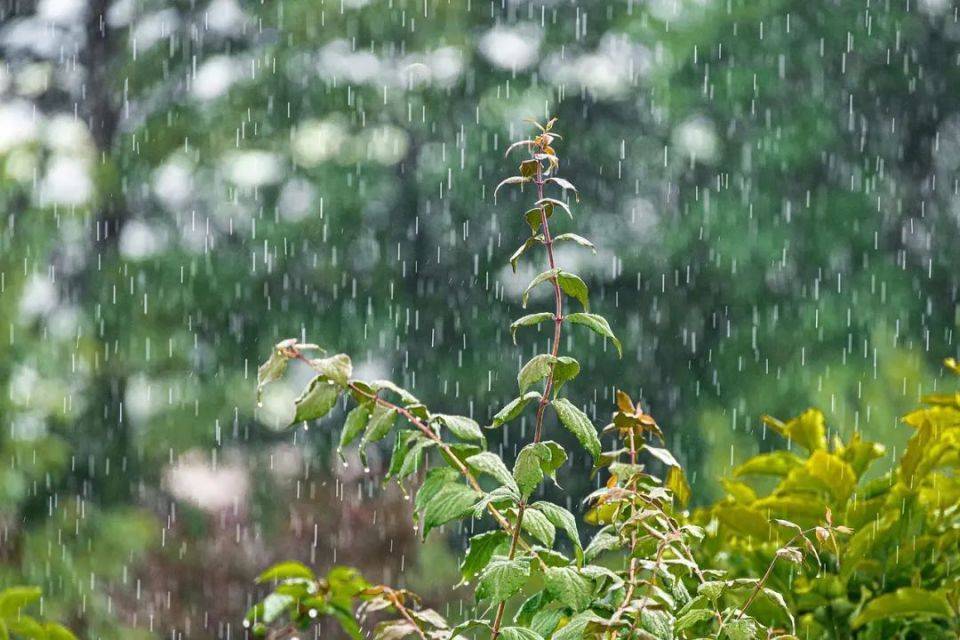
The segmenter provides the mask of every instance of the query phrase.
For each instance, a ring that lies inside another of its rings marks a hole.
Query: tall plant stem
[[[556,273],[551,280],[555,301],[554,332],[551,350],[551,355],[555,360],[559,352],[563,320],[563,295]],[[538,444],[542,438],[542,428],[545,411],[554,382],[555,364],[551,364],[549,373],[546,379],[543,394],[538,404],[533,442]],[[553,249],[553,240],[550,232],[545,205],[539,204],[541,227],[550,270],[557,270]],[[517,517],[508,558],[514,558],[518,542],[522,542],[520,535],[527,501],[522,499],[518,506]],[[491,640],[496,640],[499,636],[506,603],[502,600],[498,605],[492,629]],[[537,202],[543,201],[545,180],[540,162],[538,161],[534,180],[537,190]]]

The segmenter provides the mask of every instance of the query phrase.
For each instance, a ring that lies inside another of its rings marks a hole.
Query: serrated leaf
[[[344,448],[350,445],[363,431],[367,425],[374,405],[370,402],[365,402],[360,404],[350,411],[346,417],[344,425],[342,429],[338,446],[338,453],[343,461],[345,459],[342,452]]]
[[[538,391],[532,391],[524,394],[519,397],[512,400],[494,415],[490,428],[497,428],[508,422],[512,421],[521,414],[529,402],[535,399],[539,400],[543,397]]]
[[[543,513],[534,509],[527,509],[522,520],[522,529],[547,548],[552,548],[555,538],[556,531],[554,526],[546,517]]]
[[[573,274],[561,271],[556,276],[559,286],[565,294],[579,301],[585,311],[589,311],[589,291],[587,286],[581,278]]]
[[[511,486],[501,486],[486,494],[474,507],[474,517],[478,518],[482,517],[489,504],[494,504],[506,502],[512,505],[518,503],[520,499],[518,489],[514,485],[512,478],[511,481]]]
[[[479,576],[476,594],[478,600],[490,599],[494,602],[500,602],[510,597],[520,591],[530,576],[528,563],[520,559],[510,559],[503,557],[494,557]]]
[[[582,547],[580,542],[576,519],[572,513],[566,509],[553,503],[544,501],[538,501],[532,505],[532,508],[540,512],[557,528],[563,531],[575,548],[578,556],[582,561]]]
[[[622,346],[619,340],[612,331],[606,319],[599,315],[586,313],[574,313],[567,316],[565,319],[574,324],[579,324],[587,327],[599,335],[610,340],[615,347],[620,357],[622,357]]]
[[[444,414],[434,414],[433,420],[440,423],[450,430],[456,437],[462,440],[485,442],[485,437],[478,423],[469,417]]]
[[[374,408],[368,421],[359,446],[361,459],[364,465],[367,465],[366,452],[366,448],[368,444],[380,441],[388,435],[394,424],[397,413],[396,409],[378,404]]]
[[[543,479],[545,475],[552,478],[557,470],[566,460],[566,454],[560,446],[553,442],[542,442],[527,444],[519,453],[514,466],[513,475],[520,490],[521,496],[525,499],[533,492]]]
[[[587,627],[591,625],[604,623],[605,620],[593,612],[588,610],[580,613],[573,617],[563,626],[555,632],[551,640],[583,640],[589,637],[586,633]]]
[[[256,583],[263,583],[298,578],[313,580],[316,578],[315,573],[308,567],[298,562],[292,561],[288,561],[273,565],[259,575],[256,579]]]
[[[461,576],[464,581],[470,581],[485,568],[493,556],[498,547],[508,542],[510,538],[506,533],[500,530],[495,530],[471,536],[467,551],[463,561],[460,566]]]
[[[515,344],[516,342],[516,332],[520,327],[531,326],[547,321],[553,321],[555,317],[554,313],[545,312],[540,313],[529,314],[522,317],[513,322],[510,326],[511,334]]]
[[[480,499],[481,494],[469,487],[458,482],[444,484],[423,507],[422,516],[423,535],[425,539],[430,530],[436,527],[441,526],[470,512],[475,504]]]
[[[547,592],[562,604],[578,612],[587,608],[591,603],[594,586],[593,582],[584,576],[574,567],[550,567],[545,571],[544,581]]]
[[[554,242],[558,242],[571,241],[583,247],[591,249],[596,254],[596,248],[593,243],[579,235],[574,233],[564,233],[553,237]]]
[[[414,499],[414,510],[421,513],[425,506],[440,489],[447,484],[457,482],[461,475],[454,469],[447,467],[435,467],[428,471]]]
[[[289,359],[284,353],[287,348],[291,347],[296,343],[296,339],[288,339],[277,344],[272,351],[270,357],[258,367],[257,401],[259,402],[262,395],[262,390],[266,385],[279,379],[282,377],[287,367]]]
[[[352,374],[352,363],[350,357],[345,354],[338,354],[327,358],[315,359],[310,361],[312,367],[321,374],[342,387],[346,387]]]
[[[562,425],[573,434],[585,449],[590,453],[594,460],[598,460],[601,452],[601,444],[595,428],[589,418],[578,408],[565,398],[558,398],[550,402],[556,412]]]
[[[522,184],[530,182],[532,180],[528,177],[518,176],[512,176],[503,180],[499,183],[495,189],[494,194],[495,199],[499,191],[503,186],[515,184]]]
[[[295,400],[296,412],[292,424],[317,419],[326,415],[336,404],[342,390],[340,386],[321,375],[314,377],[301,395]]]
[[[756,621],[748,617],[743,618],[734,620],[727,623],[724,627],[728,640],[757,640],[760,629]]]
[[[493,453],[489,452],[482,452],[467,458],[466,462],[470,467],[478,472],[486,474],[497,480],[500,484],[508,487],[515,491],[519,491],[512,475],[500,457]]]
[[[500,637],[503,640],[544,640],[542,636],[534,631],[529,629],[518,627],[505,627],[500,630]]]

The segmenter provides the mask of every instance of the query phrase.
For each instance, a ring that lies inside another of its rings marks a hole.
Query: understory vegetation
[[[784,446],[746,460],[723,484],[727,496],[711,506],[687,510],[694,497],[681,466],[665,444],[665,428],[624,390],[617,390],[610,423],[598,430],[590,416],[562,392],[572,384],[598,389],[611,381],[591,380],[574,357],[560,353],[568,331],[591,331],[619,354],[622,346],[605,318],[592,311],[585,281],[556,262],[554,244],[568,242],[593,251],[592,242],[574,233],[552,234],[553,214],[573,215],[567,195],[577,196],[576,186],[557,175],[555,119],[537,127],[534,137],[512,144],[507,152],[527,152],[517,173],[498,185],[533,191],[531,207],[521,216],[531,232],[510,259],[513,266],[536,249],[546,255],[544,268],[522,293],[524,307],[535,288],[552,288],[553,308],[517,318],[510,328],[515,337],[547,327],[547,349],[524,363],[517,376],[518,393],[484,428],[472,416],[435,413],[410,392],[386,380],[358,380],[348,354],[325,355],[319,346],[290,338],[279,343],[259,370],[258,389],[282,377],[290,362],[302,363],[316,374],[296,401],[294,425],[321,419],[343,401],[352,404],[339,438],[340,451],[357,443],[363,465],[368,446],[394,438],[386,479],[416,489],[413,501],[418,531],[425,538],[436,529],[461,522],[471,534],[460,565],[461,589],[474,594],[474,605],[452,615],[441,614],[406,589],[369,583],[351,568],[335,567],[322,575],[297,561],[274,565],[257,578],[270,591],[248,613],[244,624],[253,634],[275,639],[301,637],[323,620],[334,619],[349,637],[381,640],[479,638],[510,640],[637,639],[956,638],[960,627],[960,514],[960,486],[956,474],[960,452],[960,394],[930,396],[902,421],[914,431],[896,466],[886,473],[870,472],[887,453],[881,444],[863,440],[857,433],[841,439],[815,408],[787,421],[765,419]],[[580,514],[543,498],[543,484],[559,484],[582,467],[567,463],[574,454],[554,439],[553,429],[568,431],[591,461],[598,488],[588,496]],[[524,415],[534,416],[532,434],[510,461],[487,444],[487,435]]]

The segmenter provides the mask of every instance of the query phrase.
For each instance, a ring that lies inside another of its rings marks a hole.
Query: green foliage
[[[35,587],[17,586],[0,590],[0,640],[78,640],[76,636],[68,629],[59,623],[43,620],[31,614],[31,609],[39,609],[39,604],[43,594],[41,589]]]
[[[297,402],[297,421],[323,417],[346,391],[359,403],[348,415],[340,443],[341,449],[360,437],[360,449],[395,434],[388,476],[403,482],[430,461],[413,503],[424,538],[436,528],[465,519],[489,517],[495,528],[472,535],[460,569],[462,581],[475,584],[476,607],[459,626],[451,623],[406,591],[354,582],[352,593],[342,592],[344,607],[323,610],[327,587],[302,565],[286,562],[267,571],[258,580],[280,580],[280,585],[253,608],[247,619],[258,633],[281,624],[302,629],[320,615],[356,616],[359,625],[373,612],[389,611],[398,617],[375,624],[372,635],[378,640],[396,640],[413,637],[449,640],[486,635],[492,639],[531,640],[550,638],[699,638],[707,634],[731,640],[775,635],[778,628],[793,630],[794,622],[781,597],[761,580],[724,580],[701,569],[691,548],[705,535],[699,527],[686,523],[681,508],[691,493],[679,463],[667,449],[651,445],[651,438],[664,439],[658,423],[621,391],[617,391],[617,411],[604,431],[616,435],[617,448],[605,452],[591,417],[560,393],[565,383],[577,377],[582,367],[573,357],[558,355],[565,320],[585,326],[622,348],[604,317],[584,312],[564,316],[566,296],[577,300],[586,312],[588,293],[584,281],[556,266],[548,220],[554,206],[569,212],[568,204],[543,196],[548,183],[575,193],[573,184],[552,175],[557,166],[552,119],[535,138],[513,145],[511,149],[526,147],[531,157],[520,164],[520,173],[497,186],[534,184],[538,206],[527,214],[532,236],[510,260],[515,261],[531,246],[543,244],[550,269],[535,277],[522,297],[539,284],[549,284],[554,291],[555,312],[531,314],[513,323],[511,330],[553,320],[554,333],[549,352],[535,355],[520,369],[517,379],[521,395],[495,415],[493,429],[519,417],[536,401],[533,439],[521,447],[511,467],[487,446],[480,425],[470,417],[434,413],[404,389],[383,381],[369,382],[353,379],[349,356],[342,354],[316,361],[303,356],[304,347],[291,340],[280,342],[261,371],[260,386],[275,379],[285,367],[276,358],[301,361],[317,373]],[[554,480],[570,456],[558,442],[543,438],[548,405],[593,461],[595,473],[604,468],[609,480],[587,498],[587,522],[602,525],[584,550],[575,516],[565,508],[545,500],[531,501],[546,479]],[[753,605],[775,603],[777,615],[769,619],[748,610]],[[646,471],[640,457],[648,458],[666,471],[662,479]],[[507,601],[524,599],[511,624],[505,621]],[[574,553],[556,544],[560,530]],[[413,428],[394,429],[397,415]],[[568,236],[580,246],[593,246],[578,236]],[[788,546],[781,553],[793,557],[794,549]],[[350,608],[354,598],[360,603],[355,612]],[[359,627],[345,627],[354,637]]]
[[[726,481],[727,497],[696,515],[710,535],[699,556],[727,566],[734,573],[749,575],[778,557],[791,562],[772,571],[770,583],[783,590],[789,607],[797,617],[801,637],[818,638],[852,637],[955,638],[960,625],[960,587],[956,567],[960,565],[960,396],[952,393],[924,396],[925,406],[903,416],[903,423],[913,431],[894,469],[873,478],[869,472],[872,463],[886,454],[883,445],[866,441],[855,431],[845,442],[836,436],[829,440],[823,414],[814,408],[784,423],[768,417],[765,421],[791,444],[801,445],[801,451],[775,451],[755,456],[734,469],[734,479]],[[798,562],[802,548],[817,562]],[[827,527],[818,522],[819,514],[827,512]]]

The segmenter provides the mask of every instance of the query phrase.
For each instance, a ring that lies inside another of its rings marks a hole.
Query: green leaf
[[[0,640],[10,640],[10,634],[7,626],[5,622],[0,618]]]
[[[554,242],[570,241],[574,242],[580,246],[591,249],[596,254],[596,247],[588,240],[574,233],[564,233],[559,235],[558,235],[553,238]]]
[[[761,417],[765,423],[790,441],[795,441],[810,452],[826,449],[827,445],[825,419],[823,414],[820,410],[811,408],[800,415],[784,423],[769,416]]]
[[[556,531],[554,526],[544,514],[534,509],[527,509],[522,520],[522,529],[546,547],[552,548],[555,538]]]
[[[447,467],[436,467],[429,470],[414,499],[414,509],[418,512],[422,512],[425,506],[442,487],[448,484],[457,482],[461,475],[454,469]]]
[[[619,340],[612,331],[606,319],[599,315],[586,313],[574,313],[567,316],[565,319],[574,324],[579,324],[587,327],[599,335],[610,340],[617,350],[619,356],[622,357],[622,346]]]
[[[576,187],[570,182],[562,178],[556,177],[551,177],[546,180],[546,182],[552,182],[560,187],[564,190],[569,190],[574,191],[576,195],[578,192]]]
[[[541,242],[542,240],[540,236],[533,236],[526,239],[524,243],[510,256],[509,261],[514,273],[516,273],[519,259],[527,251]]]
[[[460,568],[462,579],[466,582],[470,581],[485,568],[490,561],[498,547],[508,542],[510,538],[506,533],[500,530],[494,530],[472,536],[466,554]]]
[[[289,339],[277,344],[272,351],[270,357],[262,364],[258,368],[257,400],[258,404],[262,396],[263,388],[268,384],[281,378],[286,370],[289,359],[284,353],[285,349],[291,347],[296,343],[296,339]]]
[[[542,313],[529,314],[520,318],[512,323],[510,327],[511,334],[515,344],[516,342],[516,332],[520,327],[536,325],[549,320],[551,321],[555,319],[554,313],[544,312]]]
[[[42,595],[42,591],[40,588],[28,586],[13,586],[0,591],[0,617],[7,618],[15,618],[24,607],[40,599]]]
[[[758,638],[759,630],[758,624],[752,618],[744,617],[744,618],[733,620],[727,623],[724,628],[726,636],[729,640],[754,640]]]
[[[344,448],[348,446],[357,438],[367,425],[373,406],[372,402],[365,402],[360,404],[350,411],[347,416],[342,430],[337,450],[342,460],[345,460],[342,452]]]
[[[581,444],[592,456],[594,460],[598,460],[601,452],[601,444],[595,428],[589,418],[566,398],[558,398],[551,402],[562,425],[574,435]]]
[[[364,449],[367,444],[380,441],[388,435],[394,424],[397,413],[396,409],[379,404],[375,406],[369,419],[361,443],[361,449]]]
[[[674,630],[678,633],[701,622],[708,620],[713,619],[715,615],[713,611],[709,609],[702,608],[688,610],[676,620]]]
[[[420,404],[419,400],[412,394],[408,391],[400,387],[391,381],[387,380],[376,380],[369,384],[373,390],[378,391],[386,389],[398,395],[405,405],[413,405]]]
[[[256,583],[262,583],[299,578],[310,580],[314,580],[316,577],[313,571],[308,567],[296,561],[288,561],[273,565],[259,575],[256,579]]]
[[[852,624],[854,629],[861,627],[870,622],[893,618],[908,618],[923,617],[952,619],[953,615],[944,591],[931,591],[914,587],[904,587],[892,593],[886,593],[868,601],[866,605],[854,619]]]
[[[467,458],[466,462],[469,466],[478,472],[489,475],[505,486],[509,487],[516,492],[518,488],[513,477],[500,457],[493,453],[489,452],[482,452]]]
[[[738,477],[746,475],[759,475],[786,476],[790,471],[803,465],[803,460],[791,452],[780,450],[754,456],[733,470],[733,476]]]
[[[582,279],[573,274],[561,271],[556,276],[560,287],[565,294],[579,301],[585,311],[589,311],[589,294],[587,286]]]
[[[519,627],[505,627],[501,629],[499,637],[503,640],[544,640],[541,635],[532,630]]]
[[[521,301],[524,308],[527,306],[530,292],[537,286],[543,283],[555,279],[561,273],[559,269],[552,269],[543,272],[534,277],[528,285],[522,295]]]
[[[673,640],[675,636],[673,630],[673,618],[671,614],[665,611],[645,608],[640,612],[640,622],[639,627],[658,640]]]
[[[580,364],[576,359],[566,356],[561,356],[556,359],[553,370],[554,374],[553,383],[554,396],[566,382],[575,378],[580,373]]]
[[[512,400],[499,411],[493,418],[490,428],[497,428],[508,422],[512,421],[520,415],[526,407],[529,402],[535,399],[539,400],[543,397],[538,391],[530,391]]]
[[[440,414],[434,414],[433,420],[439,422],[449,429],[456,437],[462,440],[485,442],[485,437],[481,430],[480,425],[473,419],[463,416]]]
[[[495,602],[500,602],[510,597],[520,591],[529,577],[530,573],[529,564],[521,559],[509,559],[505,557],[494,557],[484,570],[479,576],[476,596],[479,601],[489,599]]]
[[[675,458],[670,451],[664,448],[643,445],[640,449],[650,454],[659,461],[668,467],[682,467]]]
[[[572,618],[562,627],[555,632],[551,640],[583,640],[587,637],[586,633],[587,627],[593,624],[604,624],[605,620],[593,612],[588,610],[580,613]]]
[[[411,450],[411,445],[415,443],[420,439],[425,439],[423,435],[418,431],[408,430],[402,430],[397,433],[387,472],[384,480],[388,480],[400,472],[400,470],[403,466],[408,454]]]
[[[539,206],[555,206],[563,209],[570,219],[574,218],[568,204],[555,198],[546,197],[536,201],[535,204]]]
[[[529,210],[525,212],[524,217],[531,230],[531,235],[536,235],[541,228],[542,222],[541,209],[538,207]],[[545,202],[544,207],[544,211],[548,220],[553,215],[553,205]]]
[[[45,628],[35,619],[27,615],[21,614],[17,617],[11,617],[6,620],[9,630],[15,637],[33,640],[47,640]]]
[[[443,485],[424,506],[422,514],[423,538],[427,536],[431,529],[445,524],[470,512],[481,496],[478,492],[467,486],[458,482],[454,482]]]
[[[352,363],[350,357],[345,354],[338,354],[328,358],[318,359],[314,359],[310,361],[313,368],[321,374],[342,387],[346,387],[352,374]]]
[[[512,176],[505,179],[499,183],[495,189],[494,196],[495,199],[500,188],[507,185],[518,184],[522,184],[530,182],[532,180],[528,177],[518,176]]]
[[[46,640],[78,640],[77,636],[71,631],[65,627],[55,622],[49,622],[44,625],[46,633]]]
[[[511,505],[515,505],[519,502],[520,498],[518,489],[514,486],[501,486],[484,495],[474,508],[474,517],[478,518],[482,517],[485,511],[487,511],[489,504],[507,503]],[[515,484],[511,477],[511,485]]]
[[[532,358],[523,366],[518,374],[518,385],[522,393],[530,386],[549,376],[552,369],[554,375],[553,390],[558,390],[567,381],[577,376],[580,370],[580,365],[575,359],[567,356],[555,357],[550,354],[540,354]]]
[[[324,417],[335,405],[343,388],[321,375],[314,377],[299,398],[295,401],[296,413],[292,424]]]
[[[553,503],[544,501],[538,501],[532,505],[532,508],[540,512],[557,528],[563,531],[575,547],[578,557],[582,560],[582,547],[580,542],[576,519],[572,513],[566,509]]]
[[[514,466],[513,475],[522,496],[525,500],[533,492],[543,479],[545,475],[553,478],[555,472],[566,460],[566,454],[558,444],[553,442],[542,442],[527,444],[519,453]]]
[[[593,582],[584,576],[574,567],[551,567],[546,570],[544,577],[545,586],[548,593],[562,604],[578,612],[587,608],[591,603],[594,586]]]
[[[264,598],[263,602],[262,621],[267,624],[274,621],[293,606],[295,605],[296,601],[295,597],[271,593]]]
[[[425,451],[436,444],[434,441],[421,437],[410,449],[405,456],[402,464],[396,476],[399,482],[403,480],[423,467],[423,459]]]

